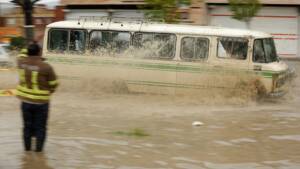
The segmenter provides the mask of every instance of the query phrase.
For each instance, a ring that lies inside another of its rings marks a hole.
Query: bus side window
[[[142,41],[143,35],[140,33],[135,33],[133,37],[133,46],[136,48],[142,48]]]
[[[109,44],[110,42],[110,32],[106,31],[92,31],[90,35],[90,49],[93,54],[100,55],[106,55],[108,51],[106,50],[110,50]]]
[[[58,29],[56,30],[50,30],[49,37],[50,38],[48,42],[48,50],[56,52],[61,53],[65,52],[67,49],[68,43],[67,45],[68,39],[68,30],[62,30]]]
[[[163,34],[158,34],[154,36],[154,41],[158,42],[161,46],[160,48],[159,46],[159,50],[158,54],[160,58],[164,58],[168,59],[173,58],[173,57],[175,53],[175,49],[176,39],[175,35]]]
[[[85,43],[86,35],[85,31],[79,30],[72,30],[71,32],[70,30],[70,34],[69,51],[72,52],[84,52],[85,48]]]
[[[244,60],[247,58],[248,44],[248,40],[243,38],[229,37],[222,37],[218,39],[218,55],[216,55],[220,58],[235,59],[240,60]]]
[[[181,44],[181,53],[180,57],[183,59],[189,59],[187,60],[194,58],[194,47],[195,49],[194,41],[195,39],[191,37],[186,37],[182,39]]]
[[[106,31],[105,31],[92,31],[90,35],[90,48],[91,52],[98,55],[109,54],[113,55],[116,54],[122,53],[129,48],[130,43],[131,39],[131,36],[129,32]]]
[[[101,47],[102,36],[102,32],[98,31],[93,31],[90,35],[90,40],[89,44],[91,45],[89,45],[91,52],[96,52],[97,49],[100,45]]]
[[[155,59],[171,59],[175,56],[176,36],[172,34],[152,33],[143,33],[139,32],[134,34],[133,43],[134,47],[137,52],[135,53],[136,57],[146,58]]]
[[[187,37],[184,37],[181,42],[181,55],[180,57],[185,60],[194,60],[194,61],[198,60],[202,60],[207,58],[208,57],[209,45],[209,40],[206,38]]]
[[[112,32],[112,37],[111,46],[114,52],[117,53],[122,53],[128,49],[130,44],[131,38],[131,37],[130,33],[126,32]]]

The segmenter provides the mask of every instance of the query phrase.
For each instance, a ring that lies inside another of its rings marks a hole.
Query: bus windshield
[[[274,41],[272,38],[266,38],[264,39],[256,39],[254,42],[253,60],[253,62],[260,63],[268,63],[278,61],[278,57],[277,55],[275,46]]]

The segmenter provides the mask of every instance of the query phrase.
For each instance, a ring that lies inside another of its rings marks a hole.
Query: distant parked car
[[[0,44],[0,66],[9,66],[11,63],[8,52],[7,53],[7,49],[8,45],[4,44]]]

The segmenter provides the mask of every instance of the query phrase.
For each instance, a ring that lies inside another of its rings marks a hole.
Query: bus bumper
[[[283,77],[282,77],[276,82],[276,86],[279,87],[275,89],[275,91],[269,93],[268,96],[271,97],[281,97],[288,93],[290,86],[291,88],[291,83],[296,77],[295,69],[291,69],[291,68],[287,70]]]

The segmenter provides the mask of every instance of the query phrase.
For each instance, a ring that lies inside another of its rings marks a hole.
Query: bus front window
[[[274,42],[272,38],[267,38],[263,39],[256,39],[254,42],[253,60],[253,62],[258,63],[269,63],[273,62],[278,61],[278,56],[277,58],[276,50]]]
[[[68,42],[68,30],[57,29],[56,31],[55,29],[50,31],[49,36],[50,39],[48,43],[48,50],[56,52],[61,53],[65,52],[67,50]]]

